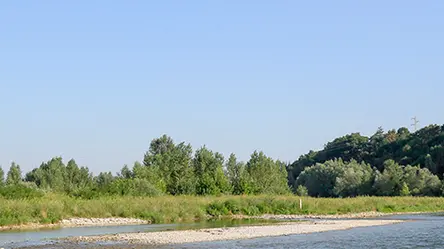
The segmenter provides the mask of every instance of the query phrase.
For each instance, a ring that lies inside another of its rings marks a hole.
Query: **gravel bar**
[[[288,222],[271,225],[250,226],[222,228],[203,229],[193,230],[171,231],[140,233],[128,233],[97,236],[73,237],[64,239],[68,242],[80,243],[103,242],[122,242],[128,244],[141,245],[139,244],[150,245],[179,244],[184,243],[189,243],[209,241],[232,240],[256,238],[260,237],[279,236],[310,233],[337,230],[344,230],[359,227],[375,226],[393,224],[403,222],[403,220],[321,220],[314,222]]]

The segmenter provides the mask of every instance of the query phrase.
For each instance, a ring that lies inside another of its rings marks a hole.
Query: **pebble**
[[[280,236],[294,234],[299,234],[328,231],[333,230],[342,230],[357,227],[384,225],[404,222],[400,220],[324,220],[322,221],[317,221],[317,225],[313,222],[301,222],[295,223],[289,222],[272,225],[234,227],[222,229],[220,228],[194,230],[176,231],[151,232],[145,233],[130,233],[114,235],[93,236],[81,237],[73,237],[66,239],[71,242],[93,242],[110,241],[121,242],[131,244],[148,244],[152,245],[171,244],[190,243],[208,241],[245,239],[270,236]]]

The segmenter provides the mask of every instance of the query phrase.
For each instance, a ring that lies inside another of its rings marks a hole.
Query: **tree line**
[[[176,144],[171,137],[164,135],[151,141],[149,149],[145,154],[142,162],[135,162],[131,169],[127,164],[115,175],[111,172],[102,172],[94,177],[87,167],[79,167],[73,158],[65,165],[61,157],[55,157],[29,172],[23,176],[19,165],[12,163],[5,181],[1,170],[0,185],[12,190],[12,187],[18,188],[27,195],[34,194],[28,189],[65,193],[73,196],[85,198],[93,198],[106,195],[154,196],[166,194],[173,195],[209,195],[232,194],[286,194],[291,192],[287,182],[288,174],[286,164],[278,160],[274,160],[260,151],[254,151],[246,163],[238,161],[235,155],[231,154],[227,160],[220,153],[212,151],[204,146],[193,152],[191,145],[183,142]]]
[[[294,190],[306,191],[309,195],[326,197],[368,195],[394,196],[399,195],[420,195],[435,196],[444,194],[441,189],[444,170],[444,125],[430,125],[412,133],[405,127],[385,132],[380,126],[375,133],[369,137],[357,133],[353,133],[337,138],[326,144],[321,151],[310,151],[288,166],[288,184]]]
[[[132,166],[124,165],[119,173],[101,172],[95,177],[86,166],[79,167],[73,158],[65,164],[61,157],[55,157],[23,175],[19,165],[12,163],[7,174],[0,167],[0,195],[13,197],[38,195],[47,192],[63,193],[80,198],[94,198],[106,195],[152,196],[163,195],[213,195],[228,194],[243,195],[266,194],[286,194],[293,193],[318,197],[349,197],[367,195],[392,196],[406,195],[427,196],[443,196],[444,152],[444,126],[430,125],[412,133],[405,127],[395,130],[384,131],[381,127],[370,137],[363,136],[359,133],[351,133],[328,142],[321,151],[309,151],[290,164],[270,158],[261,151],[254,151],[247,162],[240,162],[233,153],[228,158],[203,146],[194,152],[190,144],[184,142],[175,143],[172,138],[166,135],[153,139],[141,162],[135,162]]]

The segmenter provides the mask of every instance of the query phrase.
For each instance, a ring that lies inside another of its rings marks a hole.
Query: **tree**
[[[406,196],[410,195],[410,191],[408,185],[404,182],[403,181],[402,187],[400,193],[401,196]]]
[[[131,171],[127,165],[124,165],[119,174],[117,175],[120,177],[126,179],[130,179],[134,177],[134,175],[132,171]]]
[[[374,173],[370,165],[363,162],[359,163],[353,159],[351,162],[343,164],[343,169],[337,171],[339,174],[336,179],[334,190],[335,195],[344,197],[349,196],[368,195],[372,194],[372,186],[374,179]]]
[[[80,170],[77,164],[74,159],[69,160],[66,167],[65,184],[65,189],[67,189],[69,193],[69,191],[76,188],[78,186],[76,186],[80,179],[79,180],[80,174]]]
[[[384,164],[384,170],[382,174],[378,171],[376,173],[374,187],[377,195],[386,196],[394,196],[399,195],[402,188],[403,178],[403,170],[398,163],[397,165],[393,160],[387,160]]]
[[[310,196],[323,197],[330,197],[335,196],[334,190],[337,178],[342,174],[340,172],[344,167],[342,159],[336,159],[334,160],[329,160],[322,164],[317,162],[317,164],[307,168],[300,174],[296,181],[297,186],[301,185],[307,188],[308,193]]]
[[[432,173],[436,174],[438,173],[437,170],[436,164],[434,163],[432,158],[430,154],[427,154],[425,158],[425,163],[424,163],[425,168],[429,169]]]
[[[418,166],[412,166],[408,165],[404,167],[404,173],[403,180],[409,188],[411,194],[417,196],[433,196],[440,195],[441,182],[437,176],[432,174],[429,169],[425,168],[421,168]]]
[[[152,140],[149,150],[144,157],[144,165],[149,169],[146,173],[147,175],[154,174],[154,179],[159,179],[159,182],[153,184],[157,186],[164,185],[167,192],[172,195],[189,194],[195,193],[195,179],[193,173],[193,169],[191,165],[191,161],[192,149],[190,145],[183,142],[175,145],[173,140],[169,137],[164,135],[159,138]]]
[[[223,166],[224,160],[223,156],[219,153],[214,153],[210,150],[204,146],[196,151],[193,161],[194,170],[194,174],[197,180],[196,187],[196,193],[200,195],[214,195],[222,193],[225,193],[229,191],[229,184],[227,179],[223,171]]]
[[[312,196],[327,197],[354,197],[360,195],[370,195],[373,191],[372,187],[374,180],[374,171],[369,164],[363,162],[359,163],[355,160],[351,160],[350,162],[345,162],[339,158],[314,165],[305,169],[299,176],[296,181],[298,190],[300,185],[307,189],[308,194]]]
[[[98,189],[103,192],[107,192],[110,190],[111,186],[115,179],[111,172],[102,172],[95,178],[95,182],[96,184]]]
[[[443,142],[439,145],[435,145],[430,148],[430,150],[431,158],[434,164],[436,173],[438,176],[443,176],[444,172],[444,142]]]
[[[4,173],[4,172],[1,166],[0,167],[0,187],[4,185],[5,184]]]
[[[275,161],[269,157],[268,157],[262,152],[254,151],[246,165],[246,170],[248,173],[250,180],[248,181],[251,185],[252,193],[257,194],[265,193],[270,194],[284,194],[289,192],[289,188],[287,184],[287,170],[284,164],[278,161]]]
[[[408,129],[403,126],[396,131],[393,129],[385,133],[381,127],[369,138],[356,133],[352,133],[335,139],[327,143],[323,149],[319,151],[310,151],[306,154],[301,156],[289,166],[289,184],[294,189],[297,187],[296,180],[299,175],[305,168],[334,159],[342,158],[344,162],[349,162],[353,159],[359,162],[363,161],[371,166],[377,168],[379,172],[384,172],[384,162],[388,160],[392,160],[401,166],[412,165],[418,165],[422,168],[428,168],[435,174],[442,178],[444,171],[444,125],[430,125],[421,129],[414,133],[410,133]]]
[[[241,162],[237,162],[237,158],[236,158],[235,154],[231,153],[229,158],[226,164],[227,171],[227,175],[231,188],[232,193],[238,195],[242,194],[246,194],[249,192],[248,187],[248,178],[247,174],[248,174],[245,170],[245,165]]]
[[[167,192],[166,191],[166,183],[162,178],[162,176],[158,167],[150,166],[145,166],[141,164],[142,163],[136,161],[134,164],[133,168],[133,172],[132,174],[135,179],[144,179],[151,183],[154,186],[160,191],[163,193]]]
[[[26,181],[34,182],[38,187],[46,189],[51,189],[55,191],[61,192],[66,190],[66,187],[69,188],[71,183],[69,180],[67,181],[67,171],[65,166],[61,157],[55,157],[47,162],[41,164],[40,167],[26,174]],[[74,166],[72,165],[76,163],[72,159],[71,162],[70,170],[75,170],[76,165]],[[70,174],[74,174],[74,172],[69,172]]]
[[[17,185],[21,183],[22,181],[22,172],[19,165],[14,162],[12,162],[9,170],[7,174],[6,184],[9,185]]]
[[[320,162],[325,162],[325,161],[337,158],[341,158],[345,161],[349,161],[352,159],[359,161],[361,161],[368,157],[368,148],[369,138],[365,136],[360,135],[360,133],[353,133],[336,139],[331,142],[327,143],[323,151],[317,152],[321,155],[319,155]]]
[[[317,162],[323,161],[319,159],[319,153],[312,150],[310,150],[307,154],[303,155],[300,156],[298,160],[289,165],[288,174],[288,178],[289,186],[293,188],[294,189],[297,187],[296,182],[296,180],[302,171],[306,168],[313,165]]]
[[[92,187],[93,183],[93,178],[92,173],[90,173],[88,168],[83,166],[79,168],[79,167],[73,158],[67,163],[65,175],[65,191],[69,194],[80,190],[83,189]]]

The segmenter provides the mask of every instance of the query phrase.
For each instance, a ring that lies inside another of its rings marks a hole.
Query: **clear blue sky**
[[[226,1],[6,1],[0,3],[0,163],[6,169],[14,159],[26,171],[55,156],[61,156],[66,160],[73,158],[93,171],[118,171],[125,163],[130,164],[142,158],[152,139],[166,133],[176,141],[189,141],[195,149],[205,144],[211,149],[223,153],[226,157],[233,152],[246,161],[253,150],[262,150],[273,158],[292,161],[311,149],[321,149],[325,143],[338,136],[353,132],[371,135],[380,126],[389,129],[403,126],[410,127],[412,116],[417,115],[422,125],[443,122],[444,60],[444,1],[245,1]]]

